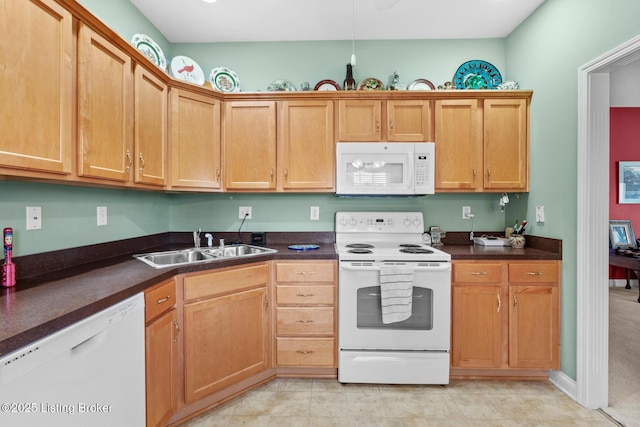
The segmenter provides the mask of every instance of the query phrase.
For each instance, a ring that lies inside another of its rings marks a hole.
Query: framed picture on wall
[[[640,204],[640,162],[630,162],[619,162],[619,204]]]
[[[609,220],[609,228],[610,244],[613,249],[637,249],[637,244],[632,225],[630,220]]]

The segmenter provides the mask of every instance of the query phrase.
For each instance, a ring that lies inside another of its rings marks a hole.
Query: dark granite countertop
[[[334,246],[334,233],[269,233],[266,247],[277,249],[276,253],[231,260],[221,260],[181,267],[156,269],[138,260],[132,258],[132,254],[192,247],[191,233],[164,233],[162,234],[15,258],[18,279],[15,288],[0,288],[0,356],[12,352],[138,293],[174,275],[268,260],[304,260],[337,259]],[[524,249],[498,248],[487,248],[470,245],[454,233],[449,233],[445,245],[439,248],[451,254],[453,260],[474,259],[531,259],[542,260],[561,259],[561,242],[550,239],[542,239],[538,242],[528,237],[529,246]],[[310,244],[319,244],[319,249],[300,251],[287,249],[289,244]],[[228,242],[238,237],[237,233],[216,233],[216,239],[223,238]],[[250,235],[243,235],[240,240],[250,242]]]

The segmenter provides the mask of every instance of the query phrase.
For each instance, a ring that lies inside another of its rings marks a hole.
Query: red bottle
[[[2,280],[1,285],[5,287],[10,287],[15,286],[16,282],[15,277],[15,264],[11,261],[12,253],[13,237],[12,228],[4,228],[3,233],[4,251],[5,261],[2,267]]]

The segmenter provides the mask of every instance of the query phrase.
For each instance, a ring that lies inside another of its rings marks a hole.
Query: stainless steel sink
[[[273,249],[249,245],[241,244],[221,247],[207,248],[195,248],[157,252],[133,255],[135,258],[155,268],[161,268],[200,263],[218,260],[224,260],[248,257],[263,254],[273,253],[278,252]]]

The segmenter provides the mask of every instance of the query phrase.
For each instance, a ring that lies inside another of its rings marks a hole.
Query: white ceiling
[[[503,38],[509,34],[545,0],[218,0],[214,3],[206,3],[202,0],[130,0],[134,5],[148,18],[171,43],[275,41],[342,40],[365,40],[388,39],[447,39],[470,38]]]

